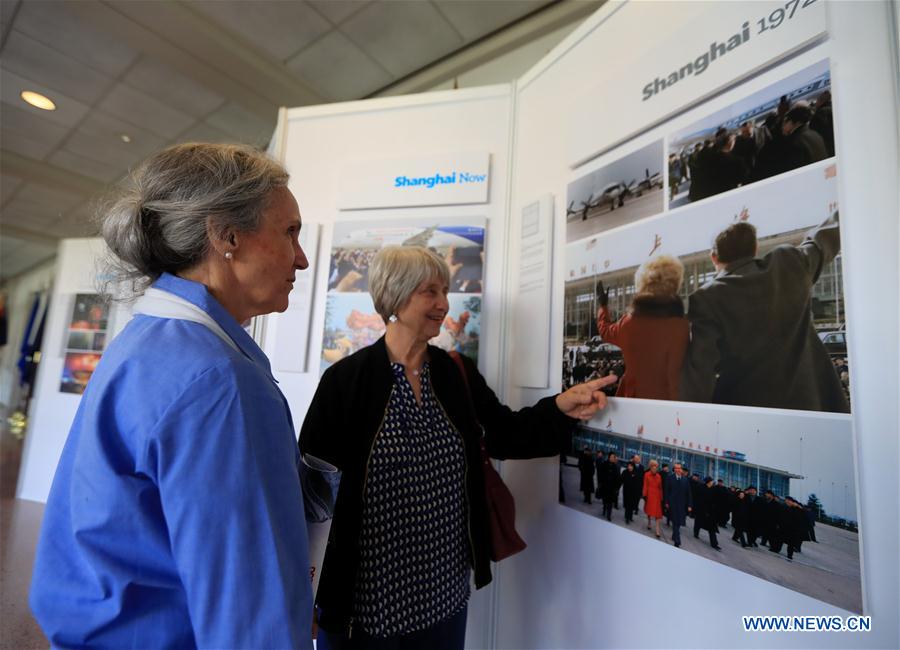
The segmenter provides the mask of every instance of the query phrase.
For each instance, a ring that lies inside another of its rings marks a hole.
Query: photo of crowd
[[[854,506],[844,497],[840,515],[830,511],[836,504],[805,487],[848,478],[844,476],[811,477],[748,462],[744,454],[717,449],[715,454],[693,450],[583,426],[574,434],[572,446],[560,459],[559,502],[584,513],[635,532],[856,612],[862,611],[858,529]],[[842,495],[831,490],[832,499],[841,500]]]
[[[832,157],[835,153],[829,62],[822,61],[699,121],[669,137],[667,165],[669,209],[697,201]]]

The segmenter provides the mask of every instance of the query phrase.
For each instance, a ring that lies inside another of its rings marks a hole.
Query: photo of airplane
[[[611,162],[572,181],[567,188],[566,231],[566,242],[573,242],[663,211],[662,141],[657,141]]]

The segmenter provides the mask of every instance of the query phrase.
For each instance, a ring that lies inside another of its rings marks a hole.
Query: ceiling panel
[[[32,242],[21,238],[4,235],[0,240],[0,277],[6,279],[14,276],[56,255],[56,246]]]
[[[33,205],[21,202],[18,198],[14,198],[0,213],[0,225],[17,227],[44,236],[56,236],[51,231],[51,226],[59,220],[62,213],[35,209]]]
[[[31,79],[14,73],[4,67],[0,63],[0,97],[4,103],[15,106],[55,124],[71,127],[79,123],[90,110],[89,106],[69,97]],[[21,99],[20,94],[24,90],[31,90],[44,94],[52,99],[57,105],[56,110],[46,111],[32,106],[26,103]]]
[[[112,78],[93,69],[13,29],[10,34],[3,50],[3,66],[13,72],[35,80],[55,90],[88,104],[94,104],[114,82]]]
[[[0,2],[0,30],[5,33],[7,26],[10,22],[17,11],[18,6],[21,2],[21,0],[7,0]]]
[[[203,117],[225,103],[224,97],[176,71],[171,67],[144,55],[127,73],[122,80],[127,84],[139,90],[153,89],[155,98],[164,103],[187,114],[197,118]]]
[[[85,237],[96,236],[100,233],[95,220],[94,204],[85,204],[81,208],[68,214],[65,218],[58,220],[52,227],[55,235],[61,238],[70,237]]]
[[[29,134],[4,128],[0,130],[0,140],[2,143],[3,150],[15,153],[34,160],[41,161],[45,159],[50,153],[54,149],[54,145],[48,145],[32,139]]]
[[[166,139],[111,116],[96,109],[85,119],[66,144],[64,148],[97,161],[115,165],[122,160],[132,161],[126,165],[161,148],[167,143]],[[70,146],[77,136],[87,136],[95,141],[98,149],[94,153],[79,151]],[[121,138],[122,133],[127,133],[132,141],[125,143]],[[107,155],[112,155],[115,159],[105,160]]]
[[[547,0],[436,0],[439,9],[467,41],[476,39],[511,23],[525,15],[547,4]]]
[[[190,2],[190,6],[279,61],[284,61],[317,38],[331,29],[331,24],[306,3],[296,1],[290,2],[266,0],[258,0],[252,3],[252,8],[242,3],[226,0],[202,0]]]
[[[196,122],[194,118],[167,105],[151,96],[123,84],[119,83],[108,93],[98,105],[100,109],[133,125],[138,126],[170,140]]]
[[[369,4],[369,0],[311,0],[310,4],[330,21],[336,25],[343,21],[356,11]]]
[[[104,183],[111,183],[122,176],[124,171],[121,167],[111,165],[81,156],[70,151],[63,149],[51,154],[48,159],[49,162],[59,167],[94,179]]]
[[[427,62],[433,61],[453,51],[463,44],[462,38],[430,2],[421,2],[414,0],[398,0],[391,2],[370,4],[343,23],[340,28],[347,36],[395,76],[400,77],[420,68]]]
[[[68,132],[67,128],[49,121],[42,115],[25,109],[26,103],[20,100],[17,104],[8,104],[4,102],[0,108],[2,115],[2,126],[3,130],[17,131],[30,139],[54,148],[60,144]]]
[[[378,64],[340,32],[334,31],[318,41],[288,62],[287,67],[297,74],[317,91],[332,100],[349,100],[365,96],[392,81],[392,77]]]
[[[93,135],[78,131],[70,136],[64,147],[65,151],[102,163],[113,165],[123,170],[129,169],[139,162],[144,156],[139,152],[127,147],[122,143],[109,138],[101,139]]]
[[[22,184],[22,180],[9,174],[3,174],[0,178],[0,205],[4,204],[13,196],[16,191]]]
[[[58,189],[36,183],[28,183],[18,191],[11,204],[16,203],[18,207],[38,212],[50,214],[50,218],[58,218],[59,214],[67,212],[84,201],[85,197],[77,193]]]
[[[206,118],[205,122],[216,128],[231,134],[242,142],[259,146],[265,146],[271,138],[277,119],[277,108],[273,107],[270,123],[265,121],[233,102],[230,102]]]
[[[190,129],[181,135],[180,141],[185,142],[202,142],[225,143],[232,143],[238,140],[236,136],[223,131],[204,122],[199,122]]]
[[[15,29],[20,32],[68,56],[112,77],[116,77],[126,70],[137,57],[138,53],[113,35],[102,31],[73,11],[67,2],[28,1],[23,2],[15,18]],[[1,0],[5,5],[8,0]]]
[[[370,0],[311,0],[310,4],[321,14],[336,25],[350,17],[354,12],[358,11],[367,5]]]

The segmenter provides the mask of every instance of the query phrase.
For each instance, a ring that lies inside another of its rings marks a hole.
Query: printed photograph
[[[438,225],[430,219],[407,219],[382,222],[362,221],[335,223],[330,261],[320,372],[324,372],[330,365],[379,339],[385,333],[385,323],[375,309],[368,291],[369,266],[376,253],[384,246],[395,245],[423,246],[430,248],[444,258],[450,270],[449,309],[439,334],[431,343],[448,351],[455,350],[470,357],[477,363],[478,355],[483,284],[485,223],[484,218],[443,218]]]
[[[60,392],[80,395],[84,393],[88,382],[101,358],[101,354],[95,353],[70,352],[66,353],[64,363],[60,386]]]
[[[810,164],[835,156],[829,63],[825,60],[809,67],[706,117],[669,137],[667,155],[669,209],[676,208]]]
[[[82,394],[105,347],[109,316],[109,304],[106,298],[98,294],[75,294],[73,301],[72,311],[64,344],[65,361],[59,391],[67,393]]]
[[[826,162],[798,174],[723,197],[650,223],[567,247],[568,278],[564,301],[563,386],[567,387],[612,372],[620,379],[606,390],[618,397],[668,400],[839,413],[850,412],[850,365],[846,344],[846,319],[835,164]]]
[[[573,242],[662,212],[664,208],[663,178],[662,174],[663,144],[660,140],[585,175],[570,183],[567,190],[566,233],[566,242]]]
[[[577,428],[570,450],[560,458],[559,503],[622,528],[856,613],[862,613],[861,573],[851,426],[849,419],[786,412],[749,415],[733,408],[729,414],[692,409],[679,412],[667,423],[662,415],[653,421],[613,422],[609,420]]]
[[[322,357],[320,371],[322,372],[335,362],[377,341],[385,333],[385,323],[376,311],[368,293],[351,293],[345,294],[329,293],[326,298],[325,322]],[[481,295],[461,294],[449,294],[450,309],[442,324],[441,333],[429,342],[447,351],[457,351],[468,356],[477,363],[480,332],[480,322],[482,299]]]
[[[371,222],[348,222],[335,224],[327,290],[342,293],[368,291],[368,271],[372,258],[383,246],[396,245],[423,246],[433,249],[446,259],[451,272],[450,292],[455,293],[482,293],[481,279],[483,275],[484,237],[484,225],[456,224],[451,222],[460,220],[443,220],[441,225],[406,220],[374,226]]]
[[[76,294],[69,329],[80,330],[95,330],[106,331],[109,314],[109,306],[105,297],[97,294]]]

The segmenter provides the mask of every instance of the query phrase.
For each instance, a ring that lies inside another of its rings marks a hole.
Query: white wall
[[[898,335],[897,110],[890,45],[892,21],[887,3],[866,3],[829,3],[825,6],[829,37],[801,50],[796,65],[831,56],[835,106],[845,283],[850,327],[855,438],[848,434],[850,420],[836,415],[832,423],[843,424],[843,450],[818,439],[818,459],[832,453],[829,463],[858,461],[864,609],[873,616],[873,631],[866,634],[783,634],[761,637],[741,632],[742,614],[847,614],[837,608],[558,505],[556,460],[505,463],[504,475],[516,493],[520,527],[530,549],[502,564],[499,578],[496,648],[692,647],[898,647],[897,459]],[[586,170],[604,163],[600,159],[573,171],[573,151],[614,146],[629,133],[609,131],[611,124],[633,121],[634,115],[609,115],[609,110],[627,105],[621,94],[640,90],[645,78],[635,72],[656,60],[662,72],[682,64],[679,46],[668,39],[690,40],[699,54],[709,41],[709,25],[725,38],[741,23],[729,19],[718,25],[718,13],[763,14],[759,3],[609,3],[518,83],[516,147],[512,215],[545,190],[556,193],[557,240],[563,243],[566,185]],[[631,434],[641,421],[650,435],[663,435],[683,405],[614,399],[606,418]],[[563,286],[566,276],[563,246],[556,246],[551,341],[562,341]],[[661,137],[648,122],[623,149],[635,149]],[[544,392],[511,388],[506,395],[512,404],[528,404]],[[690,117],[675,110],[658,118],[689,123]],[[519,336],[510,341],[509,357],[529,341]],[[552,368],[561,368],[561,345],[552,348]],[[748,68],[753,85],[767,72]],[[805,420],[814,433],[825,430],[814,418]],[[516,219],[508,237],[518,238]],[[581,132],[569,133],[576,122],[583,125]]]
[[[6,307],[8,322],[8,339],[0,354],[0,406],[4,409],[12,409],[18,406],[18,400],[20,395],[18,362],[20,355],[20,350],[35,293],[47,290],[51,287],[55,273],[56,262],[54,258],[29,271],[9,280],[3,287],[7,294]]]

